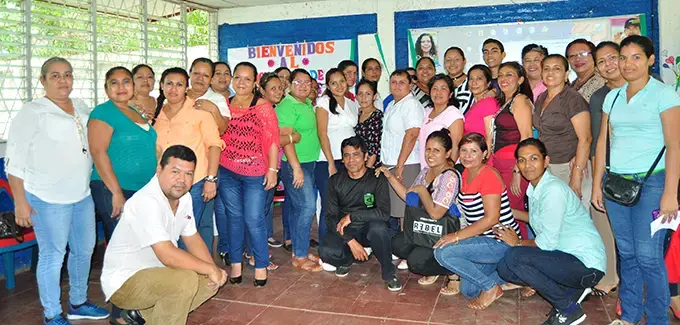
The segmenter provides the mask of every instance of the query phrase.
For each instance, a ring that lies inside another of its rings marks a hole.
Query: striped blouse
[[[424,108],[426,108],[433,105],[430,95],[424,91],[419,87],[415,84],[414,83],[411,87],[411,92],[416,99],[422,104]]]
[[[501,179],[492,167],[485,166],[480,171],[478,175],[470,182],[467,181],[468,169],[464,170],[462,176],[461,189],[458,195],[458,201],[468,224],[471,224],[482,219],[485,216],[482,196],[492,194],[501,194],[500,218],[499,221],[502,225],[512,227],[519,236],[519,226],[513,216],[508,197],[507,191]],[[481,234],[488,237],[495,238],[494,232],[490,229]]]
[[[473,97],[468,84],[469,79],[466,77],[464,81],[459,86],[455,88],[454,95],[457,100],[458,100],[459,104],[459,111],[465,115],[471,106],[473,99]]]

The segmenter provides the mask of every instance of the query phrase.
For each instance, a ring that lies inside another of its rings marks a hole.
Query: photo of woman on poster
[[[416,61],[423,57],[429,57],[434,61],[436,66],[439,65],[438,60],[437,49],[435,41],[435,36],[431,33],[422,33],[417,39],[415,45],[416,57]]]

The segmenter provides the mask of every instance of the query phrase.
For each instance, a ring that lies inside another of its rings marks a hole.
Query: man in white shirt
[[[155,177],[127,201],[120,220],[105,253],[101,282],[106,299],[123,309],[122,317],[128,322],[138,316],[134,311],[139,310],[149,324],[177,325],[186,324],[188,313],[210,299],[227,280],[225,271],[216,266],[205,244],[197,232],[194,220],[191,197],[188,193],[193,181],[196,157],[193,151],[185,146],[176,145],[168,148],[163,154]],[[177,249],[177,242],[181,236],[187,250]]]

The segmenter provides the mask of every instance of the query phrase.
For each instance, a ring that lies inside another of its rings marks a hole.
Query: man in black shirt
[[[320,246],[320,256],[323,261],[336,267],[336,276],[345,277],[349,272],[349,266],[356,261],[368,261],[369,255],[364,247],[370,247],[380,263],[382,270],[382,277],[390,291],[399,291],[403,286],[395,274],[395,267],[392,263],[391,238],[388,223],[390,216],[390,207],[389,186],[386,178],[382,174],[377,178],[373,169],[367,168],[365,164],[368,157],[365,145],[359,137],[355,136],[343,141],[341,146],[342,150],[342,159],[346,169],[335,174],[329,179],[327,192],[326,213],[326,221],[328,232]]]

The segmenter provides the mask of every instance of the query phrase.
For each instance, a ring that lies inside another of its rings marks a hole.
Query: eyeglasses
[[[297,80],[293,80],[292,83],[297,86],[311,86],[312,82],[310,81]]]
[[[577,53],[568,55],[568,59],[571,61],[575,60],[578,58],[583,58],[591,55],[591,52],[580,52],[582,53]]]

